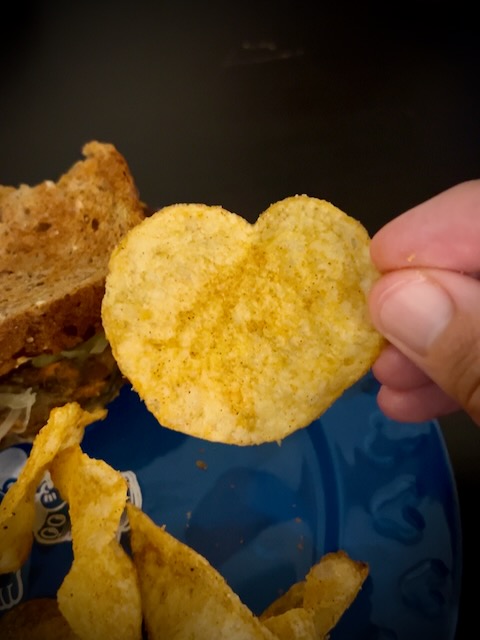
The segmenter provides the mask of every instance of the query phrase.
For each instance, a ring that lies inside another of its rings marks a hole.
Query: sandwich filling
[[[71,401],[77,401],[85,410],[104,406],[116,396],[123,382],[122,376],[114,359],[109,345],[103,333],[99,333],[71,350],[53,354],[46,354],[27,359],[19,366],[0,378],[0,448],[21,441],[31,441],[40,428],[46,423],[51,409]]]

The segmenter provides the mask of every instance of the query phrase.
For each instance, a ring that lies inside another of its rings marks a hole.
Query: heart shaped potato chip
[[[369,256],[369,236],[361,224],[324,200],[296,195],[271,205],[253,225],[241,217],[218,207],[194,204],[171,205],[157,212],[131,230],[111,255],[102,312],[104,328],[119,367],[162,425],[206,440],[243,445],[280,440],[319,417],[340,395],[369,369],[381,349],[382,339],[371,325],[365,297],[377,275]]]

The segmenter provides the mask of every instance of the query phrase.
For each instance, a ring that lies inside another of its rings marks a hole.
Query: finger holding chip
[[[51,472],[53,482],[69,505],[72,532],[73,560],[72,565],[57,593],[57,598],[60,610],[80,640],[103,640],[110,637],[119,640],[141,640],[142,616],[138,578],[132,559],[128,556],[117,539],[119,523],[127,501],[127,484],[122,475],[103,461],[90,458],[78,445],[65,450],[59,454],[52,465]]]
[[[174,205],[161,210],[131,230],[112,254],[102,310],[103,325],[121,370],[162,425],[203,439],[241,445],[278,441],[317,418],[355,381],[368,371],[384,343],[369,320],[366,294],[378,275],[369,258],[369,236],[361,224],[326,201],[297,195],[270,206],[253,225],[244,219],[221,208],[202,205]]]
[[[33,525],[35,514],[35,506],[34,499],[37,488],[45,472],[57,454],[63,449],[75,443],[81,442],[86,426],[105,417],[107,412],[103,409],[90,412],[83,410],[78,403],[70,403],[61,407],[53,409],[47,423],[36,436],[30,454],[15,483],[11,485],[0,505],[0,573],[7,573],[17,571],[27,559],[31,549],[33,538]]]

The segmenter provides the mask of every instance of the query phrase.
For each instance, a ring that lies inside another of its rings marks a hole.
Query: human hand
[[[378,397],[379,407],[392,419],[403,421],[421,421],[441,416],[461,408],[480,426],[480,258],[480,179],[457,185],[392,220],[373,237],[371,245],[372,260],[383,275],[371,291],[369,302],[372,322],[390,342],[373,367],[374,374],[382,385]]]

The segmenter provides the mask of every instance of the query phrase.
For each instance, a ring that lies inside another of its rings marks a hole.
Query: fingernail
[[[440,286],[422,276],[415,276],[414,278],[398,282],[383,292],[380,302],[379,318],[382,332],[392,342],[398,346],[402,344],[420,355],[425,355],[436,338],[440,336],[450,322],[454,311],[452,299]]]

